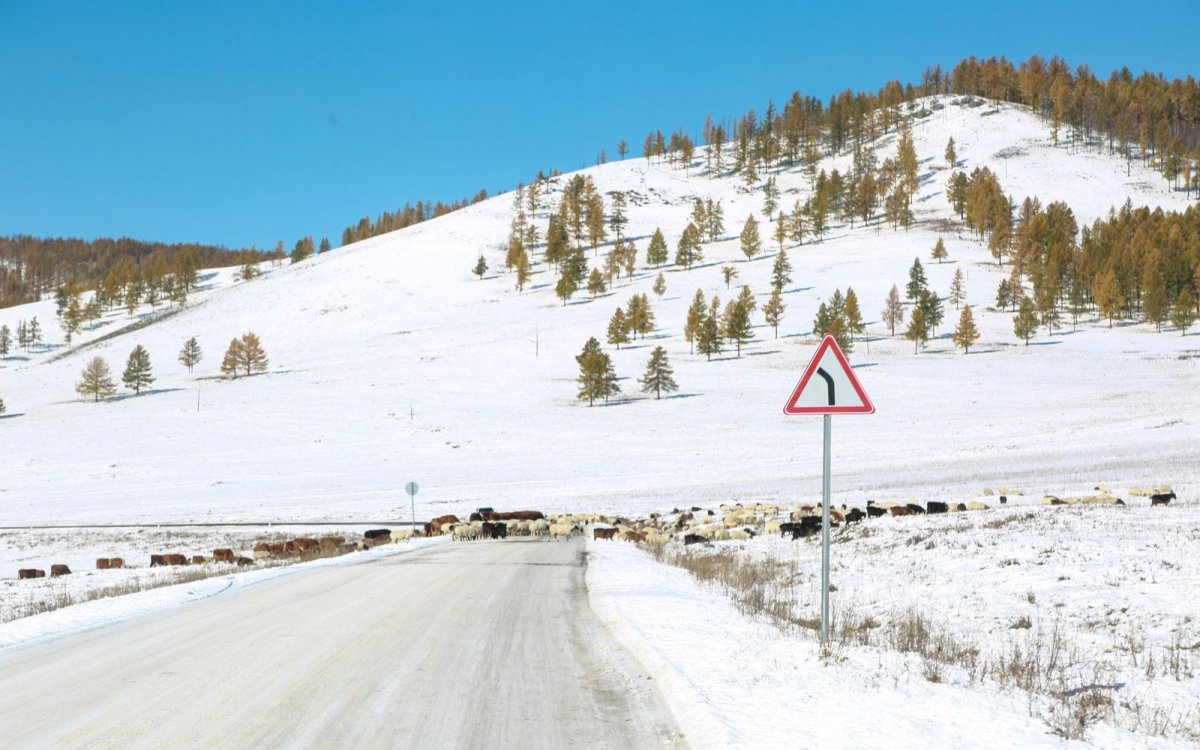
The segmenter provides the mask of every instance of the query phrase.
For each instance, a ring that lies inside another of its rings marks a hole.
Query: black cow
[[[695,544],[707,542],[705,538],[697,534],[686,534],[684,537],[684,545],[689,546]]]
[[[1160,506],[1167,506],[1170,502],[1172,500],[1176,499],[1176,495],[1173,491],[1166,493],[1162,493],[1152,494],[1150,497],[1151,503],[1151,507]]]
[[[948,504],[944,502],[934,501],[927,501],[927,513],[932,514],[946,513],[950,510]]]
[[[390,536],[391,532],[390,529],[373,529],[364,531],[364,539],[374,539],[385,535]]]
[[[853,508],[846,513],[845,516],[846,523],[857,523],[862,521],[867,515],[861,510],[857,508]]]

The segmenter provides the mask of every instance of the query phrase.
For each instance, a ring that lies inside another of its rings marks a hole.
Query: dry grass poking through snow
[[[1193,602],[1200,601],[1200,578],[1191,572],[1200,553],[1200,511],[1181,507],[1165,513],[1143,509],[1093,508],[1011,508],[982,513],[878,520],[836,532],[831,557],[831,656],[836,659],[855,648],[900,654],[927,680],[973,686],[985,682],[1026,693],[1031,714],[1042,718],[1054,732],[1072,740],[1085,737],[1088,727],[1102,721],[1140,734],[1200,739],[1200,627]],[[673,545],[653,552],[659,560],[685,569],[724,592],[744,615],[765,618],[789,635],[816,639],[819,635],[820,537],[796,542],[762,537],[752,542],[685,547]]]

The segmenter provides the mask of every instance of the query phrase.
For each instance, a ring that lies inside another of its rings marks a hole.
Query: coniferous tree
[[[723,217],[723,208],[720,201],[713,202],[711,198],[708,198],[705,205],[706,226],[703,227],[708,237],[708,242],[716,242],[721,234],[724,230]]]
[[[1120,286],[1114,270],[1110,266],[1097,277],[1093,293],[1093,297],[1102,314],[1108,317],[1110,326],[1125,304],[1125,299],[1121,292]]]
[[[661,296],[666,292],[666,284],[664,275],[660,271],[652,287],[652,291],[661,298]]]
[[[64,333],[67,346],[69,347],[73,338],[81,329],[83,320],[83,313],[78,296],[72,296],[62,317],[61,325]],[[32,328],[32,323],[28,336],[29,340],[33,341]]]
[[[607,342],[616,346],[619,351],[621,343],[628,343],[630,340],[630,330],[629,321],[623,308],[618,307],[611,318],[607,331]]]
[[[473,273],[482,279],[488,268],[486,261],[483,255],[481,254],[472,270]]]
[[[580,373],[577,379],[580,387],[578,394],[579,399],[587,399],[590,406],[594,404],[595,399],[602,398],[607,401],[609,397],[620,392],[615,373],[610,357],[600,349],[599,342],[593,337],[586,342],[582,353],[576,357],[580,367]]]
[[[516,287],[519,293],[523,292],[524,287],[528,284],[531,279],[532,273],[528,253],[522,249],[515,262]]]
[[[331,245],[330,241],[327,237],[323,237],[318,247],[318,254],[322,254],[331,250]]]
[[[695,263],[703,260],[700,244],[700,234],[695,225],[689,222],[678,242],[675,263],[689,269]]]
[[[965,286],[963,273],[961,268],[955,270],[949,289],[949,300],[958,308],[965,299]]]
[[[1188,288],[1181,288],[1171,310],[1171,321],[1174,326],[1179,329],[1182,335],[1186,335],[1187,329],[1195,322],[1195,313],[1193,300]]]
[[[698,289],[687,312],[683,333],[690,346],[689,353],[695,354],[695,343],[699,336],[706,312],[706,303],[703,290]]]
[[[712,354],[719,354],[723,349],[723,339],[719,320],[715,311],[709,310],[705,314],[700,323],[696,336],[696,348],[699,353],[706,355],[707,360],[711,361]],[[716,296],[713,301],[717,301]]]
[[[1002,311],[1006,309],[1012,304],[1013,294],[1008,279],[1002,279],[998,286],[995,304],[996,309]]]
[[[906,339],[914,342],[914,353],[917,353],[922,346],[928,341],[929,333],[925,320],[924,311],[920,304],[913,307],[910,317],[909,324],[904,335]]]
[[[1146,319],[1154,323],[1157,331],[1161,331],[1163,322],[1169,317],[1170,303],[1167,296],[1166,283],[1164,276],[1155,268],[1143,273],[1142,311]]]
[[[643,340],[645,335],[653,331],[655,318],[650,306],[648,295],[640,294],[631,297],[627,304],[626,315],[631,332],[638,334]]]
[[[781,211],[777,214],[774,237],[778,245],[780,252],[782,252],[784,242],[787,238],[787,232],[788,228],[786,215]]]
[[[615,191],[611,194],[612,200],[612,209],[609,218],[609,223],[616,237],[618,244],[621,240],[621,232],[624,226],[628,221],[625,212],[627,201],[626,194],[622,191]]]
[[[667,262],[668,258],[668,248],[661,229],[657,228],[652,236],[647,249],[647,264],[656,268]]]
[[[257,335],[252,332],[248,332],[240,338],[234,338],[226,352],[220,369],[222,374],[236,379],[238,372],[244,369],[247,377],[255,371],[261,372],[267,370],[268,360]]]
[[[2,414],[6,412],[6,406],[3,400],[3,398],[0,398],[0,414]]]
[[[724,339],[735,343],[737,355],[740,359],[740,347],[743,341],[749,341],[752,337],[752,329],[750,317],[750,311],[740,298],[727,303],[721,321],[721,333]]]
[[[746,256],[747,260],[751,260],[757,254],[762,251],[761,241],[758,230],[758,223],[751,213],[748,217],[740,236],[740,244],[741,250]]]
[[[792,280],[791,275],[792,267],[785,250],[780,250],[776,257],[772,269],[771,278],[772,287],[778,291],[782,292],[784,286],[790,284]]]
[[[923,268],[920,263],[919,258],[915,258],[914,263],[909,272],[909,281],[906,287],[906,298],[915,303],[919,300],[922,291],[927,288],[927,280]]]
[[[28,336],[30,344],[40,344],[42,341],[42,331],[37,316],[33,316],[29,322],[28,331]]]
[[[862,335],[865,331],[865,323],[863,320],[857,297],[853,289],[848,287],[845,298],[843,313],[846,325],[846,328],[852,339],[855,334]]]
[[[1018,312],[1014,318],[1013,328],[1016,336],[1024,340],[1027,347],[1029,340],[1035,333],[1038,327],[1038,317],[1034,301],[1027,296],[1023,296],[1020,303]]]
[[[948,167],[952,168],[955,166],[957,159],[957,155],[953,137],[950,137],[945,149],[944,156]]]
[[[931,337],[933,337],[944,318],[944,310],[939,296],[931,290],[925,289],[921,293],[920,298],[915,305],[923,309],[925,324]]]
[[[556,295],[563,300],[564,307],[567,302],[573,295],[578,288],[573,276],[565,266],[555,286]]]
[[[969,353],[969,347],[975,343],[979,337],[979,333],[973,319],[973,315],[970,306],[966,305],[962,309],[959,320],[952,338],[953,342],[964,349],[964,353]]]
[[[943,239],[939,236],[930,256],[940,264],[948,257],[948,253],[944,243]]]
[[[291,263],[294,264],[306,259],[313,254],[313,244],[311,238],[306,237],[297,241],[293,249],[291,256]]]
[[[566,224],[558,214],[551,214],[547,231],[547,239],[544,254],[545,261],[556,268],[567,259],[570,249],[570,238]]]
[[[597,295],[606,291],[605,278],[599,268],[593,268],[589,276],[587,285],[587,289],[592,295],[594,299]]]
[[[732,266],[727,265],[721,267],[722,274],[728,290],[732,280],[738,276],[738,272],[736,268]]]
[[[193,336],[186,341],[178,356],[178,361],[188,368],[189,373],[192,373],[194,367],[202,358],[202,351],[197,339]]]
[[[794,204],[792,213],[789,218],[788,222],[789,226],[789,239],[798,245],[803,244],[803,239],[806,231],[805,214],[805,208],[798,199]]]
[[[763,190],[764,194],[763,216],[770,218],[774,214],[778,206],[779,193],[774,174],[765,181]]]
[[[904,311],[903,304],[899,296],[897,286],[893,285],[885,301],[885,307],[881,314],[882,320],[889,326],[890,334],[893,337],[895,333],[895,327],[903,322],[904,316]]]
[[[777,288],[773,288],[770,297],[763,307],[765,322],[773,327],[775,338],[778,339],[778,326],[782,319],[787,306],[782,302],[781,291]]]
[[[82,396],[93,395],[95,401],[112,396],[116,391],[116,387],[112,379],[111,370],[104,359],[98,356],[89,361],[82,372],[81,379],[76,385],[76,391]]]
[[[0,356],[7,356],[10,352],[10,348],[12,344],[12,336],[10,328],[6,325],[0,325]]]
[[[148,353],[142,345],[138,344],[131,352],[127,360],[127,365],[123,373],[123,382],[126,387],[135,391],[135,395],[140,395],[140,389],[153,383],[155,379],[152,374],[151,362]]]
[[[642,385],[642,391],[646,393],[653,391],[656,395],[656,400],[660,398],[663,391],[670,393],[678,390],[678,386],[673,378],[673,371],[668,360],[667,353],[661,345],[654,349],[648,362],[643,376],[639,381]]]

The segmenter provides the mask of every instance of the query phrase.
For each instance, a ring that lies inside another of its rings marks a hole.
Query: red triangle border
[[[868,414],[874,413],[875,408],[852,369],[834,336],[826,335],[784,407],[785,415]],[[856,406],[797,406],[796,402],[815,373],[825,352],[832,347],[835,356],[862,403]]]

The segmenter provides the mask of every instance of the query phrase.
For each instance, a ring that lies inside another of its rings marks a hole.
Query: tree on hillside
[[[769,219],[775,213],[778,206],[779,192],[774,175],[768,177],[764,185],[763,191],[764,195],[763,215]]]
[[[591,293],[593,298],[606,291],[606,287],[604,275],[599,268],[593,268],[589,276],[587,286],[587,290]]]
[[[845,298],[843,312],[847,331],[853,340],[853,334],[861,335],[865,333],[865,323],[863,319],[857,297],[853,289],[848,287]]]
[[[652,236],[647,249],[647,264],[654,266],[656,268],[667,262],[669,257],[669,250],[661,229],[657,228]]]
[[[95,401],[112,396],[116,391],[116,387],[112,379],[111,371],[106,361],[98,356],[89,360],[82,372],[80,381],[75,384],[76,391],[82,396],[93,395]]]
[[[995,301],[995,309],[1002,311],[1008,309],[1012,303],[1013,297],[1011,288],[1008,279],[1002,279],[997,288],[997,293]]]
[[[980,335],[974,321],[970,306],[966,305],[962,309],[959,320],[952,338],[953,342],[964,349],[964,353],[969,353],[969,347],[977,341]]]
[[[927,288],[927,280],[923,268],[920,263],[919,258],[915,258],[914,263],[909,272],[909,280],[906,286],[906,296],[908,300],[915,303],[919,300],[922,291]]]
[[[689,354],[695,354],[695,344],[700,333],[706,310],[706,303],[703,290],[698,289],[687,312],[683,331],[683,335],[690,345]]]
[[[476,264],[471,271],[481,279],[488,269],[488,265],[483,255],[480,253]]]
[[[1195,322],[1195,314],[1194,305],[1191,294],[1187,288],[1181,288],[1172,308],[1171,315],[1171,321],[1173,325],[1181,331],[1181,335],[1186,335],[1187,329]]]
[[[630,340],[630,329],[628,319],[623,308],[617,307],[611,319],[607,329],[607,342],[616,346],[619,351],[621,343],[628,343]]]
[[[897,286],[893,285],[885,301],[885,307],[881,314],[883,322],[889,326],[890,334],[893,337],[895,333],[895,327],[903,322],[904,316],[904,311],[903,304],[899,296]]]
[[[618,244],[621,240],[621,233],[623,228],[628,222],[625,212],[627,203],[627,199],[624,191],[615,191],[611,193],[612,203],[612,207],[609,219],[609,224],[614,233]]]
[[[189,373],[192,373],[194,367],[202,358],[202,350],[195,337],[191,337],[185,343],[178,356],[178,361],[188,368]]]
[[[652,287],[652,290],[657,296],[661,297],[666,291],[666,283],[664,275],[660,271]]]
[[[923,289],[916,306],[922,308],[924,315],[924,321],[931,337],[933,337],[944,318],[944,310],[939,296],[931,290]]]
[[[607,401],[610,396],[618,394],[620,390],[610,357],[600,349],[599,342],[593,337],[587,341],[581,354],[576,357],[581,371],[577,379],[579,385],[578,398],[588,400],[589,406],[594,404],[595,399],[602,398]]]
[[[723,207],[720,201],[715,202],[710,198],[705,201],[705,211],[706,225],[701,228],[708,238],[708,242],[716,242],[724,231],[723,216]]]
[[[786,216],[781,210],[776,217],[776,223],[775,227],[774,238],[778,245],[780,252],[782,252],[784,243],[787,238],[788,229]]]
[[[738,276],[738,271],[734,266],[726,265],[721,267],[722,274],[728,290],[732,280]]]
[[[61,322],[61,326],[64,332],[66,345],[70,346],[73,338],[81,329],[83,321],[83,317],[82,310],[78,296],[72,296],[69,301],[66,309],[63,314]]]
[[[1037,312],[1033,300],[1026,296],[1022,296],[1018,311],[1014,319],[1013,328],[1016,336],[1024,340],[1026,347],[1039,326]]]
[[[524,287],[530,282],[532,273],[528,254],[523,248],[515,260],[514,266],[516,278],[516,287],[519,293],[523,292]]]
[[[135,391],[135,394],[140,395],[140,388],[150,386],[155,380],[152,374],[151,362],[148,353],[142,345],[138,344],[131,352],[127,360],[127,365],[123,374],[123,382],[126,387]]]
[[[236,379],[239,370],[244,370],[247,377],[255,371],[261,372],[267,370],[268,360],[257,335],[252,332],[248,332],[240,338],[234,338],[226,352],[220,369],[223,375]]]
[[[6,412],[6,406],[3,400],[3,398],[0,398],[0,414],[2,414]]]
[[[11,331],[7,325],[0,325],[0,356],[7,356],[10,352],[12,341]]]
[[[313,240],[309,237],[304,237],[297,241],[294,246],[291,256],[291,263],[294,264],[306,259],[314,253]]]
[[[555,289],[556,294],[563,302],[564,307],[567,302],[577,290],[577,285],[571,273],[565,266],[556,284]]]
[[[943,239],[939,236],[930,256],[940,264],[949,256]]]
[[[644,294],[638,294],[631,297],[627,303],[626,316],[630,331],[637,334],[643,339],[646,334],[653,331],[655,318],[650,306],[648,295]]]
[[[781,321],[786,308],[782,300],[781,294],[779,289],[773,288],[770,297],[763,307],[764,318],[767,324],[773,326],[775,338],[778,339],[778,326]]]
[[[776,257],[772,267],[771,278],[772,287],[781,292],[784,287],[792,282],[791,273],[793,270],[785,250],[780,250]]]
[[[318,248],[318,254],[322,254],[331,250],[331,245],[330,241],[327,237],[323,237],[320,242]]]
[[[670,365],[665,349],[661,346],[657,346],[652,353],[643,376],[639,381],[642,385],[642,391],[646,393],[653,391],[656,396],[656,400],[661,397],[661,392],[665,391],[669,393],[678,390],[678,386],[673,377],[673,371]]]
[[[751,213],[747,219],[740,236],[740,244],[741,250],[746,256],[747,260],[751,260],[757,254],[762,251],[761,241],[758,230],[758,222]]]
[[[949,301],[954,304],[957,310],[965,299],[965,285],[963,273],[961,268],[955,270],[949,289]]]
[[[1118,316],[1125,305],[1125,299],[1121,292],[1119,283],[1113,268],[1109,267],[1100,273],[1095,282],[1093,297],[1102,314],[1108,317],[1111,329],[1113,320]]]
[[[948,167],[952,168],[955,166],[957,159],[957,155],[953,137],[950,137],[945,149],[944,156]]]
[[[724,339],[735,343],[737,355],[740,358],[740,347],[743,342],[749,341],[752,337],[752,326],[750,316],[750,311],[744,300],[740,298],[728,302],[722,315],[721,326],[721,333]]]
[[[677,246],[675,264],[690,269],[694,263],[699,262],[703,260],[700,244],[700,234],[695,225],[689,222],[679,240]]]
[[[917,353],[922,346],[928,341],[929,333],[925,320],[925,315],[921,306],[918,305],[913,307],[910,317],[909,324],[904,335],[906,339],[914,342],[914,353]]]
[[[719,304],[718,298],[714,295],[712,308],[705,311],[704,315],[700,322],[696,337],[696,350],[700,353],[706,355],[707,360],[711,361],[712,354],[719,354],[723,349],[724,343],[719,319],[716,310]]]

